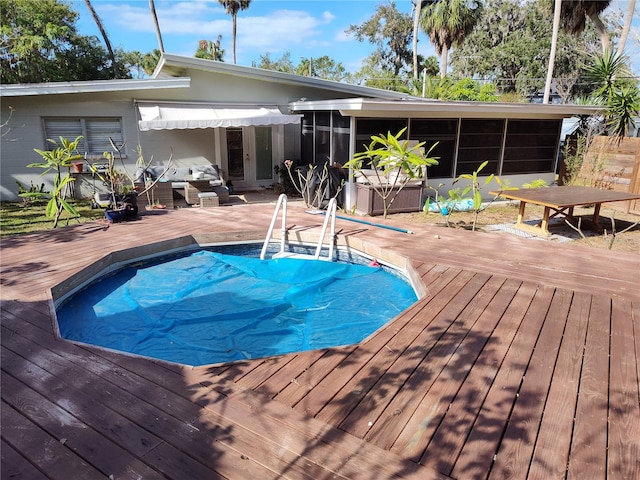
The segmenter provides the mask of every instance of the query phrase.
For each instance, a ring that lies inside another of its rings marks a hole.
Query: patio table
[[[488,193],[520,202],[517,222],[515,227],[533,234],[543,236],[549,236],[549,220],[557,216],[572,219],[574,207],[594,205],[594,210],[592,220],[593,227],[600,230],[599,217],[601,205],[605,203],[640,199],[640,194],[636,194],[610,190],[603,190],[595,188],[580,186],[556,186],[531,189],[524,189],[504,191],[493,191]],[[543,219],[535,226],[524,223],[525,208],[528,203],[544,207]]]

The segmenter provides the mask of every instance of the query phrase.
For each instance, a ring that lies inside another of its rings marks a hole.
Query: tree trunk
[[[543,100],[543,104],[548,104],[550,96],[551,86],[555,61],[559,28],[561,15],[561,8],[562,0],[555,0],[554,13],[551,48],[550,52],[547,76],[546,80]]]
[[[99,17],[93,7],[90,0],[85,0],[85,3],[95,22],[102,36],[106,46],[110,60],[111,60],[114,75],[114,78],[117,78],[117,64],[113,50],[107,34],[105,29]]]
[[[601,20],[598,14],[590,14],[589,17],[594,24],[600,36],[602,47],[603,55],[608,51],[611,51],[611,43],[605,26]]]
[[[440,68],[441,72],[441,78],[446,78],[448,59],[448,48],[446,44],[442,46],[441,60],[441,64]]]
[[[154,0],[149,0],[149,4],[154,24],[156,31],[157,38],[161,54],[164,53],[164,49],[162,37],[156,13],[155,5],[154,4]]]
[[[416,0],[415,13],[414,17],[413,32],[413,71],[414,79],[418,80],[418,56],[417,49],[419,28],[422,0]]]
[[[236,63],[236,36],[237,24],[236,20],[237,18],[236,14],[233,14],[232,19],[232,40],[233,62],[234,66]]]
[[[627,39],[629,34],[635,9],[635,0],[629,0],[628,4],[628,8],[620,38],[619,44],[617,49],[618,55],[623,55],[626,44]]]

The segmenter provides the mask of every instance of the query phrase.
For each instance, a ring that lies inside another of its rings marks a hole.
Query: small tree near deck
[[[55,149],[49,151],[36,149],[33,150],[40,155],[44,161],[27,165],[32,168],[43,168],[42,176],[53,171],[54,175],[54,187],[50,194],[50,199],[46,207],[46,216],[52,218],[54,222],[53,228],[56,228],[61,214],[64,210],[75,217],[79,217],[79,214],[71,204],[66,201],[68,183],[75,181],[70,175],[68,170],[74,161],[83,159],[83,155],[79,154],[77,148],[80,141],[83,137],[79,136],[73,142],[63,137],[59,137],[60,144],[51,138],[47,141],[57,146]],[[63,171],[66,167],[67,173],[63,177]]]
[[[409,140],[400,140],[407,128],[403,128],[398,134],[394,135],[390,133],[372,136],[372,141],[369,146],[365,146],[365,151],[357,153],[344,166],[363,176],[371,185],[376,194],[380,196],[383,202],[383,215],[385,219],[393,202],[402,189],[412,180],[424,178],[427,166],[439,164],[436,158],[429,155],[437,143],[431,146],[426,154],[422,152],[425,141],[411,146]]]

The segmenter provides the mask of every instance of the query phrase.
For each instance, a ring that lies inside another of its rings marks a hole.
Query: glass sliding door
[[[245,181],[244,155],[243,132],[243,128],[227,128],[226,131],[227,153],[228,169],[228,175],[230,180],[235,181]]]

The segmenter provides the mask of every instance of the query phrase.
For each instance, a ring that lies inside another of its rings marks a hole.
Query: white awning
[[[189,129],[270,125],[299,124],[302,115],[284,115],[276,108],[255,107],[249,108],[238,107],[234,108],[215,108],[210,105],[186,104],[153,104],[141,103],[137,105],[140,115],[139,127],[140,131],[179,129]]]

